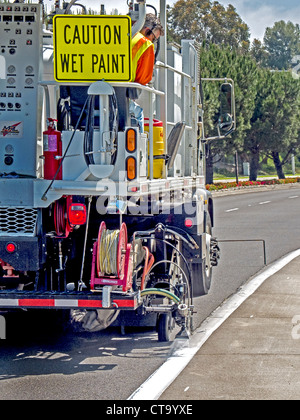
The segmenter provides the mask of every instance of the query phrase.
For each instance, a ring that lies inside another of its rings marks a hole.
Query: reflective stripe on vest
[[[134,81],[136,76],[137,64],[139,59],[146,50],[151,46],[154,50],[154,46],[152,42],[147,38],[139,32],[133,37],[132,42],[132,81]]]

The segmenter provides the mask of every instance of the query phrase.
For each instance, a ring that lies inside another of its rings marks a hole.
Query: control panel
[[[42,90],[38,83],[41,79],[42,65],[42,4],[12,3],[0,3],[0,177],[8,176],[33,177],[37,176],[37,166],[38,144],[41,138],[41,126]]]

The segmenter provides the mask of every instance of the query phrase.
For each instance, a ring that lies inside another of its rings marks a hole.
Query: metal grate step
[[[33,208],[17,207],[0,207],[0,236],[27,236],[31,237],[35,236],[36,230],[37,218],[38,210]]]

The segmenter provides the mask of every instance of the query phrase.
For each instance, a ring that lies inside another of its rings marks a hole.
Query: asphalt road
[[[214,197],[215,215],[215,227],[213,233],[220,241],[221,257],[219,265],[214,271],[214,280],[209,294],[201,298],[201,309],[197,317],[198,324],[206,317],[222,302],[239,288],[242,284],[259,271],[264,268],[264,259],[268,265],[294,250],[300,248],[300,188],[293,184],[288,187],[281,187],[267,190],[263,189],[258,192],[255,188],[252,192],[235,195],[229,194],[224,196],[221,194]],[[262,242],[265,241],[265,256]]]
[[[152,331],[128,331],[123,337],[118,329],[109,329],[103,332],[88,334],[59,333],[51,328],[48,317],[40,314],[38,319],[29,313],[10,315],[7,319],[7,340],[0,340],[0,399],[41,399],[75,399],[124,400],[165,361],[172,347],[172,343],[158,343],[156,334]],[[294,187],[281,189],[215,197],[215,224],[214,235],[221,241],[221,264],[214,270],[214,281],[209,295],[196,299],[195,327],[199,324],[225,299],[232,294],[250,277],[262,269],[264,265],[263,240],[265,241],[267,265],[300,246],[300,188]]]

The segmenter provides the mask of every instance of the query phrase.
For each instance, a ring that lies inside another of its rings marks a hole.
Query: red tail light
[[[7,252],[12,253],[16,251],[16,245],[13,243],[8,243],[7,242],[6,247]]]
[[[68,215],[69,223],[72,225],[82,225],[86,223],[87,215],[86,211],[86,207],[84,204],[80,203],[72,203],[69,207],[68,211]]]
[[[185,226],[185,227],[189,228],[193,227],[193,220],[188,218],[187,219],[186,218],[184,222]]]

